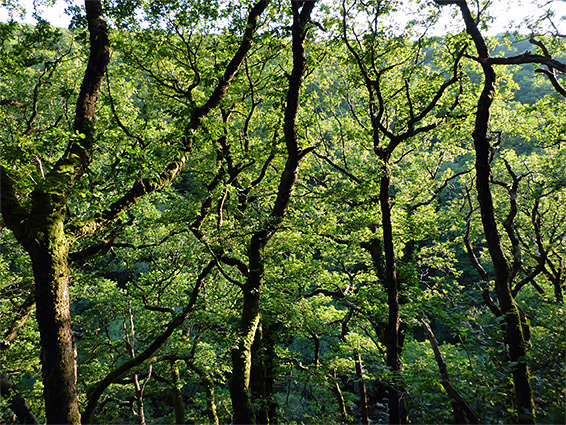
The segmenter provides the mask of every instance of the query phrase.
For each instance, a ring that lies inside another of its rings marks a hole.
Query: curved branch
[[[130,190],[117,200],[105,211],[99,213],[94,217],[84,223],[79,223],[69,226],[70,230],[77,236],[87,236],[93,234],[100,228],[112,222],[133,206],[142,198],[148,194],[162,189],[170,183],[180,172],[189,158],[192,144],[192,135],[200,126],[204,118],[219,104],[239,70],[246,56],[252,45],[252,37],[257,28],[259,18],[270,2],[261,0],[251,10],[248,17],[247,26],[238,49],[228,64],[224,73],[213,92],[204,105],[194,110],[189,122],[186,127],[184,139],[185,151],[178,154],[165,168],[158,177],[142,179],[134,183]]]
[[[169,323],[164,331],[142,352],[136,357],[125,362],[109,373],[105,378],[93,386],[88,392],[88,403],[82,418],[82,424],[88,424],[92,423],[95,409],[101,395],[110,384],[119,379],[131,369],[140,365],[151,357],[167,340],[178,327],[184,322],[194,309],[200,290],[204,284],[204,280],[217,263],[213,260],[202,270],[198,277],[194,287],[189,301],[183,312]]]

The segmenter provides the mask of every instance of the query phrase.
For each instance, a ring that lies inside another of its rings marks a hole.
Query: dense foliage
[[[485,37],[490,57],[483,58],[472,28],[465,28],[456,3],[466,13],[462,1],[368,2],[129,1],[102,1],[102,14],[73,7],[71,29],[58,29],[41,19],[34,25],[0,22],[0,99],[1,181],[0,262],[2,353],[0,420],[4,423],[78,422],[77,408],[84,423],[501,423],[517,422],[564,423],[566,324],[563,293],[566,276],[566,101],[562,76],[566,72],[564,35],[552,32],[561,17],[546,16],[555,26],[532,20],[530,42],[521,32]],[[489,147],[489,190],[512,306],[505,308],[481,193],[478,142],[482,92],[492,67],[497,78],[490,102],[486,142]],[[64,397],[50,395],[49,338],[48,293],[65,293],[53,301],[54,323],[63,330],[67,307],[70,340],[54,340],[71,356]],[[104,31],[110,39],[99,51],[110,55],[90,91],[91,112],[80,109],[90,74],[102,58],[92,59]],[[427,32],[448,8],[459,32],[433,36]],[[490,10],[469,2],[480,33],[490,25]],[[513,325],[518,326],[525,355],[513,357]],[[518,383],[523,369],[529,385],[526,410]]]

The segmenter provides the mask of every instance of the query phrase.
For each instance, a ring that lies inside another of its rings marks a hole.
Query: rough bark
[[[35,280],[36,314],[40,336],[42,370],[46,417],[48,423],[69,424],[79,424],[80,420],[76,382],[76,356],[71,325],[69,288],[70,272],[68,264],[69,243],[65,234],[64,223],[67,200],[75,183],[81,176],[90,161],[93,149],[93,125],[99,92],[109,59],[109,37],[100,1],[85,1],[86,15],[90,37],[90,54],[77,102],[73,128],[77,135],[72,137],[65,153],[34,189],[31,198],[31,207],[29,211],[20,206],[6,170],[2,169],[2,215],[17,239],[30,255]]]
[[[474,129],[472,134],[476,155],[476,183],[483,227],[491,259],[493,264],[495,277],[495,289],[500,309],[505,320],[505,342],[508,348],[510,362],[513,366],[512,373],[515,397],[515,415],[514,420],[518,423],[534,423],[535,419],[534,406],[530,383],[530,374],[527,362],[527,354],[528,342],[524,332],[528,330],[528,325],[523,321],[519,308],[513,297],[511,289],[511,270],[504,253],[500,235],[498,230],[490,185],[492,176],[490,161],[491,144],[488,135],[490,119],[490,110],[496,91],[496,74],[494,68],[489,62],[489,52],[486,44],[471,14],[466,1],[436,1],[441,4],[457,4],[460,8],[467,31],[474,43],[481,63],[484,76],[483,88],[478,101]]]
[[[260,295],[264,282],[264,253],[266,245],[275,232],[279,229],[286,214],[296,182],[300,159],[308,152],[299,150],[296,131],[296,125],[302,81],[304,77],[306,60],[304,42],[306,34],[306,26],[310,19],[310,15],[316,1],[298,2],[291,2],[293,13],[292,38],[293,67],[289,80],[284,118],[284,135],[287,151],[287,160],[281,175],[276,198],[266,226],[254,232],[250,240],[248,251],[248,266],[249,272],[243,290],[243,306],[235,342],[231,350],[232,362],[232,374],[230,382],[230,391],[233,409],[233,424],[251,424],[256,423],[257,418],[250,399],[251,349],[260,320]]]
[[[252,348],[252,359],[250,379],[250,386],[252,403],[256,406],[257,420],[259,424],[268,424],[273,421],[275,412],[275,404],[273,391],[274,387],[274,374],[275,352],[274,325],[263,326],[261,322],[257,330]]]
[[[264,248],[267,237],[267,232],[256,232],[252,238],[248,252],[250,269],[244,290],[244,301],[235,345],[231,348],[232,368],[232,374],[230,382],[230,391],[233,409],[233,416],[232,420],[234,424],[251,424],[256,423],[255,413],[253,409],[249,395],[249,385],[251,369],[251,348],[260,320],[260,292],[263,285],[264,267]]]
[[[178,362],[174,360],[171,360],[170,365],[171,371],[172,393],[172,402],[175,414],[175,424],[180,425],[185,423],[185,414],[181,383],[180,380],[180,375],[179,371]]]

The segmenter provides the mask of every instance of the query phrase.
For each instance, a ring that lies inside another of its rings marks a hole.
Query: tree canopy
[[[396,1],[370,0],[315,1],[91,0],[67,8],[71,23],[68,29],[54,27],[36,12],[34,25],[16,21],[21,3],[11,0],[1,3],[11,16],[0,23],[0,261],[2,356],[0,411],[2,423],[163,423],[564,423],[565,391],[566,172],[566,41],[555,3],[531,0],[532,14],[498,32],[492,2],[469,0]]]

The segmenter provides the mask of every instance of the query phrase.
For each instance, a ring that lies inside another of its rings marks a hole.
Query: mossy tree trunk
[[[204,377],[203,382],[205,387],[206,401],[206,414],[208,418],[210,424],[217,425],[219,424],[219,420],[217,414],[216,404],[215,397],[215,387],[214,380],[208,375]]]
[[[291,1],[293,16],[292,41],[293,68],[289,78],[284,119],[284,135],[287,151],[287,160],[281,175],[277,195],[266,226],[255,231],[252,236],[248,248],[248,274],[243,290],[243,306],[235,342],[231,350],[232,364],[232,374],[230,384],[230,391],[233,409],[233,424],[254,424],[258,420],[250,399],[250,379],[252,359],[252,346],[260,321],[260,297],[264,282],[265,247],[273,235],[280,227],[285,217],[296,182],[300,161],[310,150],[303,150],[299,148],[296,131],[296,124],[300,100],[300,93],[306,67],[305,45],[304,43],[311,14],[316,1],[299,2]]]
[[[275,418],[276,404],[274,398],[274,380],[275,358],[275,340],[276,326],[272,324],[265,325],[263,322],[259,324],[255,339],[252,345],[252,359],[250,381],[250,387],[252,402],[256,407],[258,423],[265,424],[272,423]]]
[[[180,375],[178,363],[176,360],[171,360],[170,363],[171,378],[172,388],[172,402],[175,414],[175,424],[180,425],[185,424],[185,413],[183,397],[182,390],[182,384],[180,380]]]
[[[361,355],[359,349],[355,349],[354,352],[354,358],[356,373],[358,389],[359,398],[360,398],[359,404],[361,415],[362,424],[369,425],[368,408],[368,400],[365,382],[365,379],[363,375],[363,368]]]
[[[90,54],[77,102],[73,128],[75,133],[69,143],[65,153],[55,164],[42,181],[37,184],[32,194],[30,210],[26,210],[19,203],[6,170],[2,168],[2,215],[8,227],[13,231],[15,236],[30,255],[35,280],[36,314],[40,334],[41,356],[46,416],[47,423],[66,424],[80,424],[80,417],[77,392],[76,356],[71,323],[69,288],[70,277],[69,262],[69,242],[65,233],[65,214],[68,199],[75,183],[81,176],[91,160],[93,148],[93,126],[96,106],[101,85],[109,60],[109,36],[107,27],[102,15],[102,6],[99,0],[86,0],[85,6],[90,38]]]

